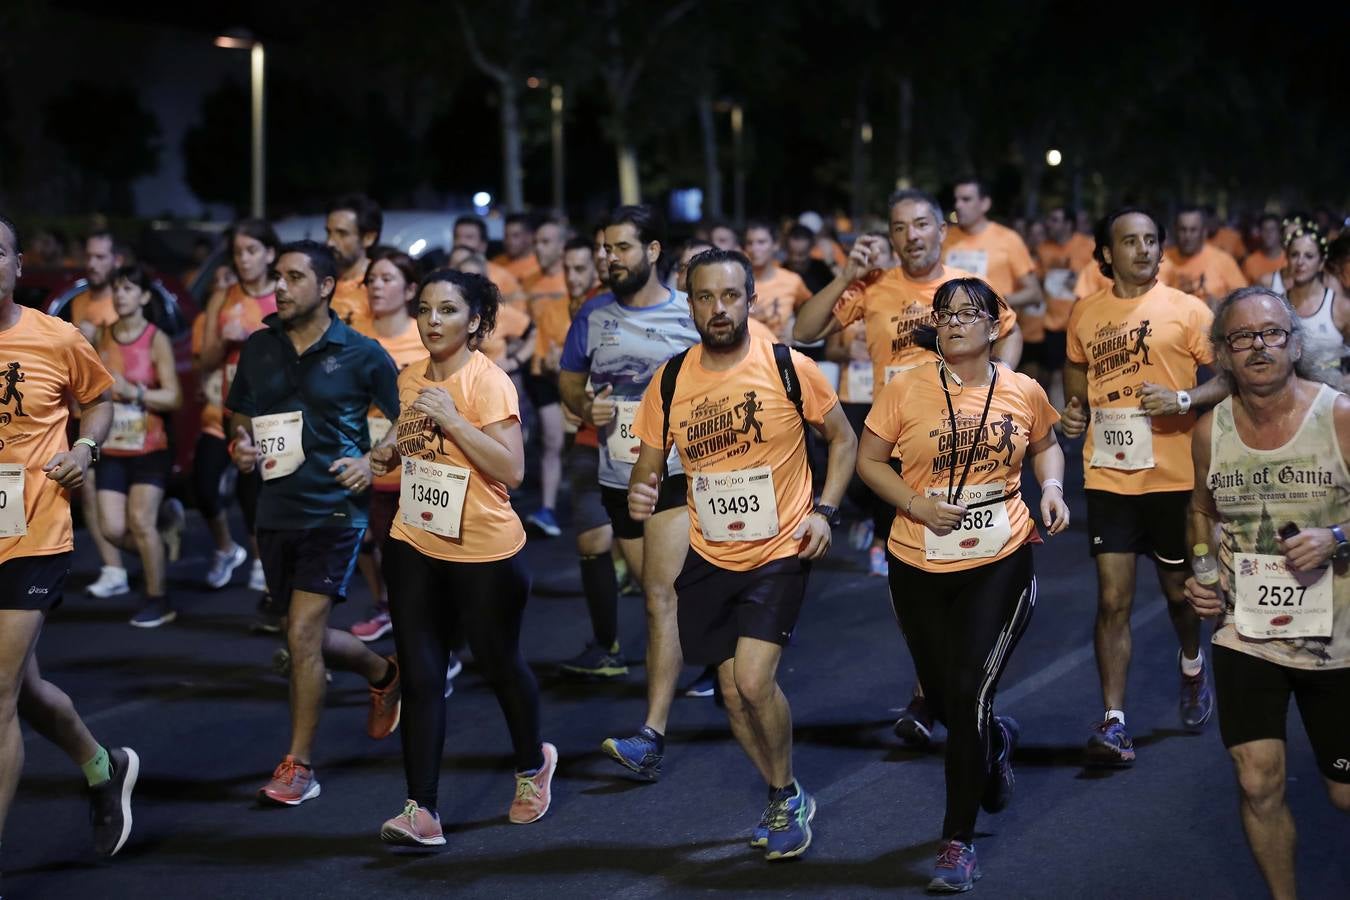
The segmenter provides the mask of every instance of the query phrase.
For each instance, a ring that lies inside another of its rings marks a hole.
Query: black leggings
[[[259,470],[255,469],[252,473],[239,473],[236,483],[236,497],[239,503],[248,534],[252,536],[255,531],[256,515],[262,480]]]
[[[1035,608],[1036,588],[1031,547],[1026,545],[1001,560],[969,570],[934,574],[908,565],[889,554],[889,578],[893,607],[924,691],[930,713],[948,728],[945,762],[947,796],[942,838],[971,842],[992,756],[990,721],[996,686]]]
[[[886,542],[897,511],[874,493],[858,475],[855,471],[848,486],[846,496],[859,510],[864,518],[871,516],[874,528],[873,535],[874,541]],[[843,403],[842,406],[847,419],[860,440],[865,427],[865,419],[871,408],[869,403]]]
[[[203,431],[198,437],[193,458],[193,484],[196,503],[203,517],[210,520],[227,506],[227,500],[222,490],[222,484],[225,473],[232,464],[225,439]]]
[[[529,576],[519,556],[488,563],[452,562],[426,557],[404,541],[392,538],[384,544],[382,568],[388,591],[394,636],[402,682],[401,737],[409,798],[435,813],[446,723],[444,688],[449,655],[458,634],[463,633],[476,662],[496,696],[505,717],[513,746],[515,770],[528,771],[543,766],[538,685],[520,650],[519,643],[523,614],[530,588]]]

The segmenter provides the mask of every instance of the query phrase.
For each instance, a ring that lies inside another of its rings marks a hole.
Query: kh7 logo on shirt
[[[715,457],[730,458],[749,453],[751,443],[764,443],[763,426],[758,414],[764,409],[754,390],[742,392],[739,400],[729,395],[718,399],[706,398],[692,409],[689,419],[677,423],[684,432],[685,440],[684,455],[692,463],[705,462]],[[742,442],[742,437],[747,437],[748,441]]]
[[[1143,366],[1151,365],[1147,340],[1152,334],[1149,320],[1145,319],[1136,327],[1128,327],[1128,323],[1102,325],[1087,346],[1091,377],[1098,381],[1133,375]]]
[[[963,468],[972,457],[971,473],[977,475],[994,471],[1000,464],[999,455],[1002,454],[1001,466],[1011,466],[1015,446],[1013,440],[1020,431],[1009,413],[1004,413],[999,419],[987,423],[982,431],[979,427],[979,416],[962,413],[956,417],[957,430],[954,437],[949,422],[930,430],[929,437],[937,441],[938,453],[933,457],[932,468],[933,477],[948,471],[955,465],[959,469]]]

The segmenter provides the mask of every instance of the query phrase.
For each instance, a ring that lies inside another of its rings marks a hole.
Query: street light
[[[263,219],[265,212],[264,65],[265,61],[264,45],[246,30],[234,29],[215,37],[214,45],[224,49],[250,50],[251,90],[251,179],[250,201],[251,216]]]
[[[1057,167],[1063,162],[1063,156],[1060,150],[1051,148],[1045,153],[1045,162],[1051,167]]]
[[[552,161],[553,200],[554,212],[560,216],[564,215],[564,116],[565,102],[563,85],[554,82],[550,89]]]

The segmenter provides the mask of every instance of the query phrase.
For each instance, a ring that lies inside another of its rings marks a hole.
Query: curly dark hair
[[[477,332],[469,337],[468,344],[471,349],[477,350],[482,342],[495,328],[498,309],[501,303],[500,293],[494,283],[484,276],[443,267],[428,274],[420,283],[416,294],[410,304],[409,311],[415,318],[424,291],[431,285],[444,282],[453,286],[469,307],[471,317],[476,315],[481,320]]]

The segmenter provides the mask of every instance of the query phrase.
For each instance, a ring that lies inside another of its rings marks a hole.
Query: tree
[[[81,203],[87,208],[102,207],[118,213],[130,213],[132,209],[131,182],[138,177],[154,173],[158,168],[160,127],[156,117],[142,105],[136,92],[128,86],[76,81],[43,105],[44,135],[59,148],[70,167]]]

